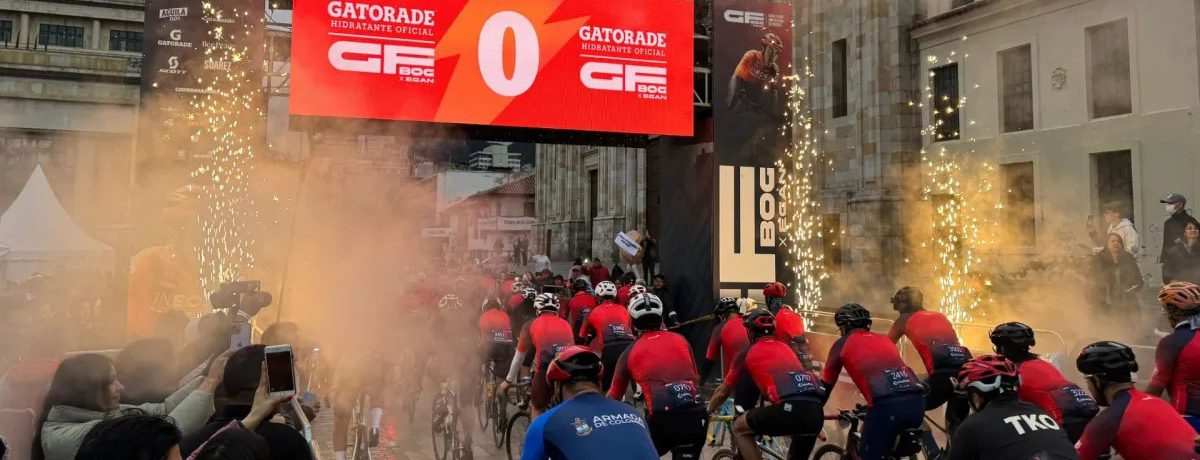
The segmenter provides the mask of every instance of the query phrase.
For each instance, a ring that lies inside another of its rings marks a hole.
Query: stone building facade
[[[608,266],[619,257],[618,248],[613,242],[618,232],[644,228],[646,220],[646,149],[621,147],[600,147],[577,145],[537,144],[536,149],[536,222],[533,229],[534,239],[531,248],[545,253],[556,261],[599,256]]]
[[[903,219],[912,187],[908,183],[919,163],[921,146],[919,112],[908,104],[921,93],[917,85],[918,64],[908,31],[919,17],[917,1],[869,0],[862,2],[819,1],[796,3],[794,61],[812,69],[808,81],[809,106],[816,126],[815,140],[833,163],[830,168],[817,173],[825,212],[824,256],[832,271],[844,269],[872,278],[898,276],[903,261],[904,245]]]

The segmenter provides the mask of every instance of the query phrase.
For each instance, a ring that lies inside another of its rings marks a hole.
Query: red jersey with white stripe
[[[733,315],[724,323],[713,330],[705,358],[710,361],[716,360],[718,356],[722,357],[724,372],[729,370],[735,357],[749,345],[749,339],[741,315]]]
[[[645,332],[620,356],[608,395],[614,399],[622,399],[631,379],[643,388],[646,399],[646,406],[649,414],[687,408],[700,404],[699,379],[691,347],[684,337],[676,333],[661,330]]]

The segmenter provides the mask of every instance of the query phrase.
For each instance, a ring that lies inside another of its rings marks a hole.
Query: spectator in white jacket
[[[1137,231],[1131,221],[1127,218],[1129,214],[1124,202],[1115,201],[1104,204],[1102,208],[1104,222],[1107,226],[1106,232],[1100,233],[1093,227],[1089,227],[1089,236],[1097,246],[1102,247],[1106,246],[1106,235],[1114,233],[1121,236],[1126,251],[1136,257],[1140,255],[1140,239]]]

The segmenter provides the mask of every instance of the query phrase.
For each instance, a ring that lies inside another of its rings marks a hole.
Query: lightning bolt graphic
[[[568,0],[524,0],[499,8],[491,1],[469,1],[438,44],[435,54],[443,59],[459,59],[439,107],[435,120],[459,120],[466,123],[489,124],[516,98],[496,94],[488,87],[479,71],[479,57],[475,51],[483,24],[493,15],[501,11],[513,11],[527,18],[535,29],[539,44],[539,71],[558,54],[590,16],[558,19],[548,22],[557,9]]]

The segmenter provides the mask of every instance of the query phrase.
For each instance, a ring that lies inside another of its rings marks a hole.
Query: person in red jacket
[[[702,386],[712,371],[717,359],[721,358],[722,368],[717,372],[727,372],[731,367],[736,356],[749,346],[750,342],[748,334],[743,322],[743,317],[737,304],[737,300],[729,297],[719,299],[713,313],[719,322],[712,332],[706,354],[706,360],[701,364],[700,381]],[[742,374],[743,378],[741,382],[725,382],[734,389],[735,404],[746,408],[755,406],[759,398],[758,390],[751,379]]]
[[[768,311],[775,315],[776,327],[775,335],[777,339],[789,345],[805,367],[810,370],[815,369],[811,352],[808,345],[805,328],[805,320],[786,303],[787,290],[786,286],[778,282],[774,282],[764,286],[763,293],[766,300]]]
[[[594,352],[601,356],[606,369],[615,369],[617,361],[632,342],[634,337],[629,315],[625,307],[618,304],[607,301],[594,309],[589,315],[579,331],[578,338],[583,339]],[[609,371],[602,374],[602,391],[607,391],[612,383],[613,373]]]
[[[611,276],[607,267],[605,267],[600,259],[596,258],[591,261],[591,265],[586,268],[585,271],[589,278],[593,286],[597,286],[600,283],[606,281],[611,281]]]
[[[510,362],[514,347],[514,339],[511,324],[511,319],[503,309],[498,299],[491,298],[484,301],[483,307],[484,311],[478,320],[479,340],[482,362],[493,366],[494,375],[499,378],[504,378],[508,369],[503,366]]]
[[[671,452],[674,459],[699,459],[706,435],[707,416],[700,395],[699,378],[690,344],[682,335],[663,330],[663,305],[660,298],[652,294],[639,294],[631,299],[628,312],[638,336],[620,357],[615,367],[612,384],[607,394],[611,399],[622,400],[632,379],[643,389],[646,400],[646,422],[659,456]]]
[[[632,295],[630,291],[633,287],[635,285],[636,277],[633,273],[625,273],[617,281],[618,290],[617,295],[617,303],[618,303],[624,306],[628,305],[628,302]]]
[[[584,320],[597,305],[596,298],[589,292],[590,288],[584,279],[576,279],[572,284],[572,289],[574,293],[573,297],[569,300],[567,308],[560,312],[560,316],[572,325],[572,329],[576,336]]]
[[[888,337],[894,344],[902,337],[907,337],[921,357],[927,373],[925,383],[930,390],[925,398],[925,411],[932,411],[946,404],[945,419],[947,433],[952,437],[958,425],[970,412],[969,402],[964,395],[958,393],[952,380],[957,376],[963,365],[972,359],[970,351],[960,343],[955,330],[944,314],[934,311],[925,310],[923,306],[923,293],[915,287],[906,286],[898,290],[892,298],[893,309],[900,314],[888,333]],[[927,432],[925,438],[927,448],[935,447],[932,434]]]
[[[1104,409],[1089,423],[1075,447],[1081,460],[1096,460],[1114,448],[1124,460],[1200,460],[1200,455],[1195,452],[1196,431],[1165,401],[1137,390],[1132,382],[1132,374],[1139,370],[1132,348],[1116,342],[1107,341],[1094,343],[1084,348],[1076,361],[1077,370],[1086,376],[1088,389]]]
[[[556,314],[560,304],[556,296],[549,293],[544,293],[536,297],[535,304],[538,316],[524,325],[518,340],[516,352],[512,360],[506,380],[501,383],[499,390],[503,395],[509,386],[516,381],[526,360],[526,356],[532,354],[533,360],[531,364],[534,371],[531,376],[531,411],[533,419],[549,408],[551,397],[549,384],[546,378],[546,370],[558,352],[574,343],[569,324]]]
[[[1084,429],[1099,410],[1096,401],[1081,388],[1070,382],[1050,363],[1040,359],[1038,355],[1030,352],[1031,347],[1035,345],[1034,331],[1027,325],[1017,322],[999,324],[990,332],[989,337],[994,346],[995,352],[1012,361],[1017,367],[1020,373],[1019,399],[1036,405],[1052,417],[1063,428],[1071,442],[1077,442],[1082,435]]]

